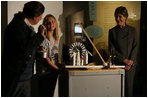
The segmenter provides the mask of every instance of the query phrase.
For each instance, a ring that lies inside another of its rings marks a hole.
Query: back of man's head
[[[37,17],[44,13],[45,8],[43,4],[37,1],[32,1],[25,3],[23,10],[24,15],[25,13],[26,18],[32,18]]]

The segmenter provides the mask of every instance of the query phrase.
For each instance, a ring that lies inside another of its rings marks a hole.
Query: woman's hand
[[[123,63],[127,65],[133,65],[133,61],[131,60],[126,59],[122,61],[124,62]]]
[[[125,68],[125,70],[129,70],[132,66],[133,65],[126,65]]]
[[[122,62],[126,64],[125,69],[128,70],[133,66],[133,61],[132,60],[124,59],[126,60],[122,60],[124,61]]]

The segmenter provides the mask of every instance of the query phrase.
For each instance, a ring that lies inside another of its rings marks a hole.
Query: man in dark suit
[[[4,35],[4,51],[2,59],[2,69],[1,67],[2,75],[2,96],[23,96],[21,97],[31,96],[31,86],[30,82],[32,75],[32,70],[34,62],[35,56],[35,52],[37,48],[41,43],[44,39],[44,29],[45,28],[41,27],[37,34],[32,28],[32,25],[36,25],[42,18],[45,8],[43,4],[39,2],[35,1],[30,1],[32,2],[27,2],[24,6],[23,11],[15,14],[13,19],[12,20],[6,28]]]

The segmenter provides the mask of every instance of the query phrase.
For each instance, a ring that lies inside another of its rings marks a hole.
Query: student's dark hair
[[[128,16],[128,12],[126,8],[127,7],[121,6],[117,8],[116,9],[114,14],[115,18],[118,14],[121,14],[125,17],[127,18]]]
[[[39,16],[44,13],[45,8],[43,4],[37,1],[31,1],[26,3],[25,4],[23,10],[23,12],[27,18],[33,18]]]

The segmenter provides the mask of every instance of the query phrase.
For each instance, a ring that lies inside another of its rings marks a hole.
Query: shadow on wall
[[[63,15],[62,13],[61,16],[60,14],[58,19],[59,23],[59,27],[61,31],[59,34],[59,56],[61,59],[62,61],[62,52],[64,40],[64,34],[63,36],[64,29],[64,25],[63,18],[64,20]]]
[[[64,33],[64,20],[63,22],[64,18],[63,14],[62,14],[61,15],[60,14],[58,19],[59,23],[59,27],[61,28],[61,33]]]

